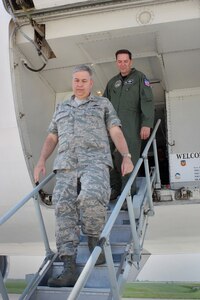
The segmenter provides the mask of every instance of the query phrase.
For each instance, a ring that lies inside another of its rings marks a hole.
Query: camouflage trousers
[[[56,176],[56,183],[53,194],[53,204],[55,208],[56,226],[56,243],[59,255],[72,255],[76,254],[78,243],[79,245],[79,234],[80,230],[78,224],[81,224],[82,232],[87,235],[98,237],[100,234],[105,224],[106,218],[106,209],[110,196],[110,185],[109,170],[106,165],[97,165],[93,164],[85,167],[72,170],[58,170]]]

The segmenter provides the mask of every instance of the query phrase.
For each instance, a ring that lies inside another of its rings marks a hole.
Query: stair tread
[[[60,291],[58,290],[66,291],[70,291],[74,288],[70,287],[64,287],[58,288],[54,287],[42,286],[38,286],[37,288],[38,290],[49,291]],[[110,292],[110,289],[108,288],[101,288],[89,287],[85,287],[81,290],[84,292]]]

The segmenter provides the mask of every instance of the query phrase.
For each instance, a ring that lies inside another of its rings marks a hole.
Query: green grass
[[[8,279],[7,281],[6,279],[5,285],[7,290],[9,294],[22,294],[22,293],[26,286],[26,281],[24,280],[20,280]]]
[[[127,283],[124,290],[123,295],[124,298],[148,298],[173,299],[200,299],[200,283],[172,283],[174,282],[164,283],[140,282],[136,282],[134,283]]]
[[[134,283],[127,283],[124,290],[123,295],[124,298],[150,298],[159,299],[157,298],[164,299],[200,299],[200,283],[191,283],[169,282],[164,283],[154,282],[136,282]],[[5,284],[9,294],[22,294],[22,293],[26,286],[26,280],[16,280],[8,279]]]

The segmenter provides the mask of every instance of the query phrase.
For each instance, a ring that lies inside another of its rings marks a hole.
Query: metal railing
[[[43,187],[56,175],[53,171],[52,173],[47,176],[41,183],[34,188],[32,192],[31,192],[22,199],[12,208],[0,218],[0,226],[7,222],[10,218],[30,200],[35,197],[35,200],[37,200],[38,193],[41,189]],[[39,225],[41,234],[46,252],[46,257],[47,259],[52,256],[54,254],[50,248],[48,239],[43,219],[40,207],[39,201],[35,201],[34,202],[35,204],[36,214],[38,218]],[[3,300],[7,300],[9,299],[7,293],[3,280],[3,278],[1,272],[0,273],[0,291],[2,295]],[[45,258],[44,263],[47,262]]]
[[[147,199],[149,206],[148,214],[153,215],[154,213],[152,197],[152,187],[153,181],[156,176],[156,187],[158,188],[160,181],[159,166],[158,161],[157,150],[155,136],[161,121],[160,118],[157,122],[149,140],[142,154],[142,157],[138,161],[127,183],[114,208],[112,213],[109,218],[100,236],[100,241],[99,246],[96,246],[82,271],[72,291],[67,299],[72,300],[77,299],[81,291],[85,285],[101,252],[103,247],[105,254],[109,275],[111,286],[112,296],[114,300],[121,300],[120,293],[115,271],[114,266],[109,238],[111,230],[118,216],[122,206],[126,198],[127,203],[129,216],[132,235],[134,246],[134,251],[133,256],[135,260],[139,263],[141,256],[141,251],[142,249],[140,243],[136,226],[133,205],[132,199],[130,191],[133,183],[143,162],[144,162],[146,182],[147,188]],[[155,169],[152,175],[152,181],[150,178],[149,166],[148,161],[148,152],[150,147],[153,142],[153,149],[155,164]]]
[[[144,233],[141,239],[140,231],[141,233],[141,225],[136,226],[133,204],[134,196],[132,201],[130,190],[133,183],[143,163],[144,163],[146,182],[146,186],[143,208],[146,214],[141,214],[139,222],[144,222],[144,216],[153,215],[154,213],[152,197],[152,187],[154,183],[157,189],[160,187],[160,179],[156,141],[155,136],[161,121],[158,120],[146,146],[132,173],[109,218],[100,236],[98,245],[94,249],[69,296],[67,300],[72,300],[77,299],[86,283],[103,248],[105,254],[108,270],[110,281],[111,291],[113,299],[120,300],[119,280],[117,280],[109,238],[111,230],[118,216],[125,199],[127,202],[128,211],[130,222],[132,240],[130,244],[134,246],[134,250],[130,248],[133,252],[130,259],[139,265],[141,257],[141,253],[144,237]],[[38,281],[39,272],[45,265],[49,259],[55,256],[50,247],[40,207],[39,202],[40,201],[35,201],[36,212],[38,219],[46,253],[46,257],[41,267],[23,293],[20,299],[25,299],[26,295],[33,289]],[[30,193],[21,200],[10,210],[2,217],[0,219],[0,226],[8,220],[26,203],[32,198],[37,200],[38,192],[55,176],[54,172],[50,174]],[[153,149],[155,165],[154,169],[150,175],[148,160],[148,150],[153,143]],[[0,276],[0,291],[4,300],[8,300],[8,297],[1,273]],[[146,207],[147,204],[148,210]]]

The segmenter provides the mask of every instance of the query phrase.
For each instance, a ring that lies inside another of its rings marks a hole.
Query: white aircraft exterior
[[[155,216],[151,218],[144,246],[147,251],[153,254],[190,253],[200,253],[200,220],[199,216],[200,182],[200,141],[199,136],[200,120],[199,116],[200,98],[200,0],[174,1],[159,0],[127,1],[43,1],[39,0],[29,1],[18,1],[6,0],[0,3],[0,17],[1,39],[0,62],[1,69],[0,76],[1,95],[0,126],[1,142],[0,147],[1,183],[0,200],[1,216],[33,189],[33,168],[38,159],[41,147],[47,132],[47,128],[57,102],[61,101],[71,93],[71,73],[73,66],[82,63],[90,64],[95,72],[94,93],[102,94],[108,80],[117,73],[114,54],[118,49],[126,48],[133,52],[135,67],[145,73],[152,83],[156,110],[156,119],[161,118],[164,138],[160,129],[158,136],[158,146],[162,148],[167,155],[170,190],[160,190],[161,198],[167,200],[155,205]],[[34,210],[34,200],[27,204],[10,220],[0,228],[0,256],[19,255],[44,255],[44,250],[41,246],[41,239]],[[51,244],[54,248],[54,210],[43,206],[42,210]],[[47,169],[50,173],[53,157],[49,160]],[[52,193],[52,184],[48,184],[46,192]],[[37,37],[38,45],[34,42]],[[44,27],[37,26],[44,23]],[[181,187],[186,188],[180,192]]]

